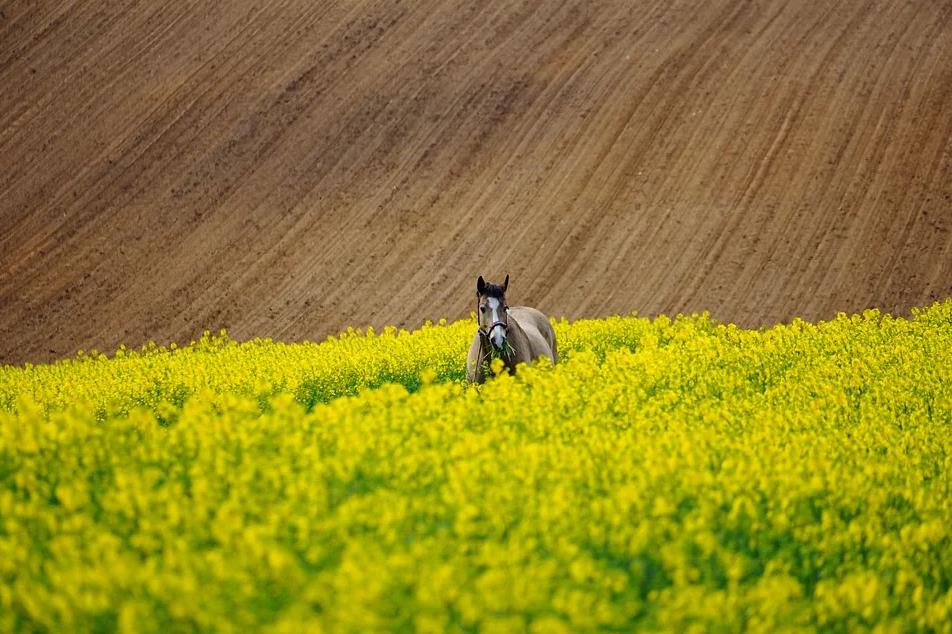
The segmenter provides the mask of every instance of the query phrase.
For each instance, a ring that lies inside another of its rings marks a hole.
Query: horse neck
[[[528,361],[529,355],[529,343],[528,338],[516,319],[510,314],[508,317],[508,337],[512,346],[516,352],[515,357],[512,361],[513,364],[520,361]]]

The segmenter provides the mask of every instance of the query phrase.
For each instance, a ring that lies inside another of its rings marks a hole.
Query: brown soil
[[[510,300],[570,318],[625,313],[655,314],[708,310],[718,319],[751,327],[799,316],[814,320],[871,306],[899,314],[952,293],[952,1],[716,1],[600,2],[432,1],[90,2],[0,2],[0,362],[43,361],[93,347],[190,340],[207,328],[227,327],[235,338],[320,339],[347,326],[420,325],[423,320],[468,315],[478,273],[496,280],[511,274]]]

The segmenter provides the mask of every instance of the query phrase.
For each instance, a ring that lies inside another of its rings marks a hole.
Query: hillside
[[[475,276],[511,274],[511,300],[569,317],[709,310],[716,319],[754,326],[801,316],[814,320],[874,306],[897,314],[952,293],[952,2],[597,2],[318,2],[267,0],[255,3],[0,2],[0,331],[0,363],[49,360],[85,348],[196,338],[205,328],[227,327],[234,338],[319,339],[348,326],[419,325],[425,319],[462,317],[471,311]]]

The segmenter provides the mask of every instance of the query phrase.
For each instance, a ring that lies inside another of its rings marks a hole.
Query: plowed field
[[[0,362],[43,361],[87,348],[196,338],[205,328],[227,327],[234,338],[319,339],[348,326],[418,326],[425,319],[462,317],[472,309],[475,276],[511,277],[510,300],[566,317],[710,311],[716,319],[750,327],[800,316],[814,320],[873,306],[898,314],[952,293],[952,1],[687,2],[262,1],[256,3],[0,1]]]

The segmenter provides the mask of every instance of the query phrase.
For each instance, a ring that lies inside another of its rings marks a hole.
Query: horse
[[[509,278],[508,273],[502,285],[488,283],[480,275],[476,286],[478,328],[472,342],[467,361],[467,377],[470,383],[482,384],[488,375],[492,376],[491,361],[496,358],[501,359],[510,374],[514,374],[518,363],[528,363],[542,357],[548,357],[554,365],[558,358],[554,329],[546,315],[534,308],[521,306],[509,307],[504,296],[508,288]]]

